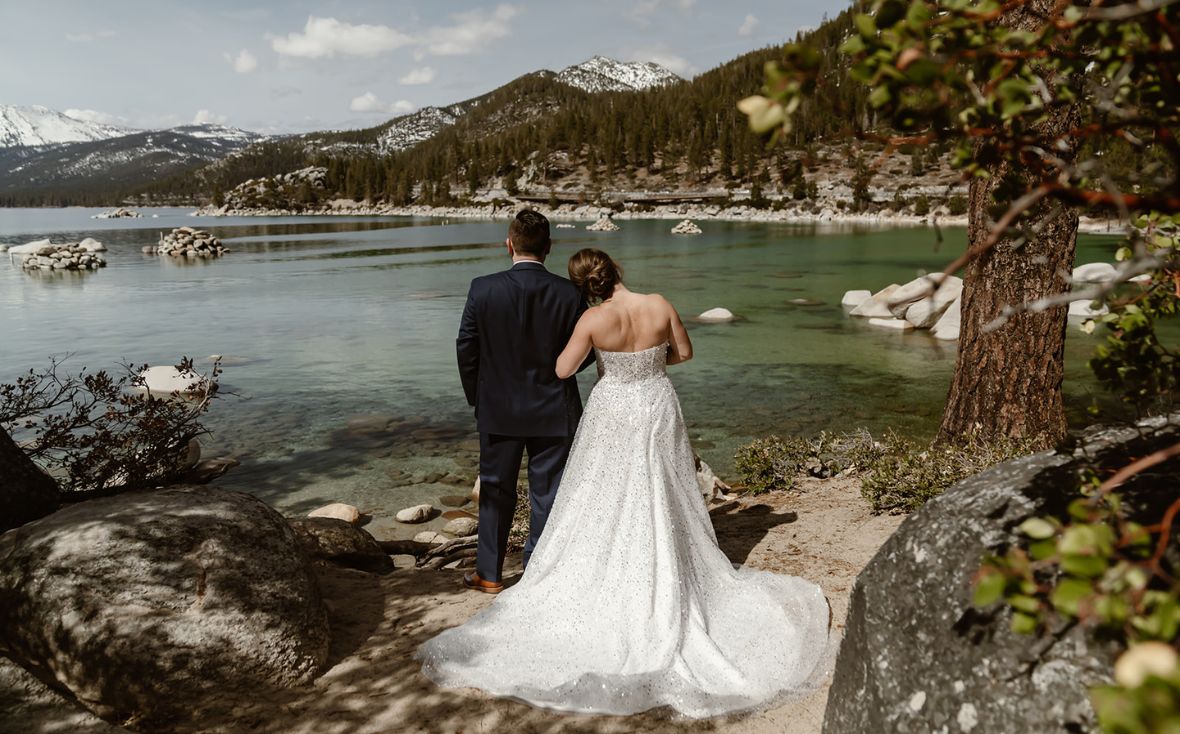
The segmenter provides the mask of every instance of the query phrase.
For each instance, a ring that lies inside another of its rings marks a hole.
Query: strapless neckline
[[[666,349],[670,344],[666,341],[645,349],[634,351],[613,351],[605,350],[595,347],[595,348],[599,353],[617,355],[634,355],[641,354],[662,348]]]

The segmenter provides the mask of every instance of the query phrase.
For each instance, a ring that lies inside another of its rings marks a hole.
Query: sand
[[[203,712],[187,730],[205,732],[260,732],[282,734],[358,734],[384,732],[709,732],[811,734],[820,732],[828,686],[756,714],[693,722],[657,712],[627,717],[574,716],[537,709],[513,701],[492,699],[475,690],[440,690],[419,674],[412,654],[421,643],[443,629],[461,623],[495,598],[462,589],[459,571],[419,571],[412,568],[409,558],[397,557],[398,570],[384,577],[333,567],[320,571],[334,631],[329,670],[307,688],[270,695],[229,693],[216,711]],[[831,601],[835,635],[841,635],[854,577],[901,521],[900,516],[871,516],[853,478],[803,480],[798,491],[743,498],[716,506],[712,512],[720,545],[734,562],[804,577],[819,583]],[[6,661],[0,660],[0,719],[6,731],[95,733],[121,731],[83,712]]]

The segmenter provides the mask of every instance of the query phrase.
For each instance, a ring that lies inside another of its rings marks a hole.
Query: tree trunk
[[[57,483],[32,462],[3,428],[0,428],[0,532],[15,528],[54,512],[58,507],[60,499]]]
[[[1021,219],[1031,239],[1021,244],[1009,236],[966,266],[962,299],[962,318],[957,362],[939,432],[939,443],[953,443],[970,433],[986,440],[1006,437],[1039,439],[1046,448],[1065,437],[1066,427],[1062,396],[1067,307],[1059,306],[1036,313],[1027,311],[1011,316],[1003,325],[988,332],[984,327],[1002,315],[1004,307],[1062,294],[1070,289],[1068,278],[1074,262],[1078,219],[1076,211],[1043,199]],[[998,218],[1012,201],[1002,195],[992,196],[1005,180],[1018,185],[1007,190],[1025,191],[1040,184],[1039,161],[1030,157],[1015,169],[1007,162],[996,165],[987,179],[973,178],[969,191],[968,232],[969,247],[988,238],[991,218]],[[1003,24],[1024,30],[1037,30],[1052,9],[1052,0],[1032,0],[1004,16]],[[1079,124],[1076,106],[1056,110],[1035,131],[1047,141],[1059,137]],[[976,144],[976,156],[986,152],[989,140]],[[1073,151],[1053,149],[1062,158],[1071,159]],[[1047,79],[1050,88],[1056,87],[1053,79]]]

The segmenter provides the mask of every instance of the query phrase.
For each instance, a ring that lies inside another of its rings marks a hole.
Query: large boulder
[[[846,308],[855,308],[871,297],[872,293],[868,290],[849,290],[842,296],[841,305]]]
[[[383,574],[394,570],[394,562],[370,533],[343,519],[321,516],[311,516],[288,520],[307,555],[333,564],[369,572]]]
[[[921,276],[899,287],[889,296],[887,304],[892,316],[899,319],[905,318],[906,312],[911,305],[923,299],[932,297],[948,277],[943,273],[937,272]],[[945,300],[949,303],[954,297]],[[961,280],[954,278],[959,281],[961,287]]]
[[[191,370],[180,370],[174,366],[153,366],[145,369],[138,374],[143,383],[143,387],[152,393],[167,395],[174,393],[189,394],[204,392],[210,384],[208,378]]]
[[[1075,268],[1072,272],[1072,280],[1076,283],[1104,283],[1112,281],[1117,277],[1117,270],[1112,264],[1102,262],[1081,265]]]
[[[952,302],[932,328],[932,334],[936,339],[950,341],[957,341],[960,335],[961,323],[961,297]]]
[[[107,720],[132,723],[141,730],[159,731],[207,706],[216,707],[229,692],[295,686],[312,680],[326,662],[329,640],[326,612],[308,561],[287,522],[266,504],[249,494],[205,487],[185,486],[126,494],[79,503],[0,536],[0,634],[7,655],[48,684],[71,694],[79,703]]]
[[[891,296],[900,286],[896,284],[892,284],[862,302],[850,312],[851,316],[870,318],[893,318],[889,305]]]
[[[1162,423],[1158,420],[1134,428],[1092,432],[1071,452],[1045,452],[1007,462],[956,485],[905,520],[858,576],[851,596],[845,636],[839,652],[825,715],[824,734],[861,734],[865,732],[1088,732],[1096,730],[1088,686],[1108,681],[1117,650],[1094,636],[1086,626],[1054,624],[1044,637],[1021,635],[1010,630],[1011,612],[1001,603],[982,610],[973,606],[973,580],[985,555],[1000,552],[1023,539],[1017,527],[1030,516],[1047,514],[1065,518],[1068,502],[1078,496],[1079,470],[1094,458],[1103,468],[1118,467],[1178,440],[1176,426],[1141,438]],[[1173,473],[1163,468],[1124,485],[1124,497],[1134,519],[1159,518],[1175,496]]]

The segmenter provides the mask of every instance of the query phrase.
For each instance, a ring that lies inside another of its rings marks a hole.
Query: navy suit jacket
[[[570,281],[550,272],[540,262],[517,262],[511,269],[472,280],[457,337],[458,366],[468,404],[474,406],[479,432],[521,437],[573,436],[582,413],[582,403],[575,378],[560,379],[555,375],[556,360],[565,347],[581,314],[588,308],[585,300]],[[580,369],[594,362],[590,356]]]

